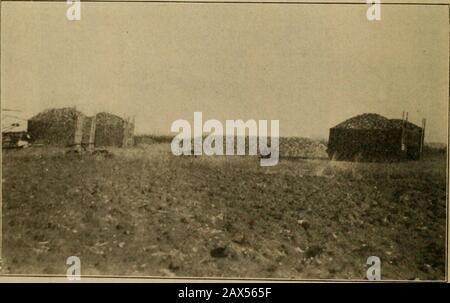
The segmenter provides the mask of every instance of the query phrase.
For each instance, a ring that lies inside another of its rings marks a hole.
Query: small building
[[[335,126],[330,129],[327,152],[330,159],[338,160],[359,161],[397,161],[403,159],[407,159],[416,160],[420,158],[423,144],[424,134],[422,128],[405,120],[399,119],[389,119],[380,115],[368,113],[356,116],[345,121]]]

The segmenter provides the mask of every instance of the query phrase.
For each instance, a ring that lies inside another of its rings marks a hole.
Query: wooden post
[[[123,140],[122,147],[127,147],[128,143],[128,139],[129,125],[129,119],[128,117],[124,120],[123,133]]]
[[[91,121],[91,125],[89,138],[88,147],[89,151],[93,151],[95,148],[95,142],[96,124],[96,114],[92,117]]]
[[[422,129],[420,145],[420,158],[423,159],[423,152],[424,142],[425,130],[426,124],[426,120],[424,117],[422,120]]]
[[[403,111],[402,115],[401,132],[401,151],[403,152],[405,149],[405,141],[404,137],[405,133],[404,128],[405,130],[405,111]]]
[[[135,117],[133,114],[132,121],[130,132],[131,141],[131,145],[134,146],[134,139],[135,123]]]
[[[408,134],[407,130],[408,120],[408,112],[406,112],[404,129],[404,150],[407,154],[408,150]]]

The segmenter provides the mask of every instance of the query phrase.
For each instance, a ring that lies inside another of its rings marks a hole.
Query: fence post
[[[91,120],[91,125],[89,138],[88,147],[89,151],[93,151],[95,148],[95,141],[96,123],[96,115],[95,113]]]
[[[404,140],[405,132],[405,111],[403,111],[402,115],[401,132],[401,151],[402,153],[405,149],[405,138]]]
[[[82,136],[83,130],[83,124],[84,118],[81,114],[77,114],[77,118],[75,127],[74,142],[74,149],[80,151],[81,151]]]
[[[425,130],[426,124],[426,120],[424,117],[422,120],[422,129],[420,145],[420,159],[423,159],[423,152],[424,142]]]

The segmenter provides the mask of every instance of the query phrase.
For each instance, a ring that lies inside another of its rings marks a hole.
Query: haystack
[[[389,119],[377,114],[362,114],[349,119],[341,123],[330,129],[330,132],[327,152],[330,158],[337,160],[378,161],[388,161],[404,159],[418,159],[420,156],[420,147],[422,143],[422,128],[409,122],[404,121],[400,119]]]
[[[62,108],[58,109],[52,109],[46,110],[29,119],[28,124],[28,131],[31,137],[32,142],[37,143],[42,143],[47,145],[62,146],[68,146],[74,144],[74,139],[77,120],[79,116],[86,117],[84,114],[73,108]]]
[[[366,114],[359,115],[351,118],[335,126],[334,128],[345,129],[385,129],[390,128],[391,124],[389,119],[382,116],[378,114],[368,113],[364,113]]]
[[[120,117],[116,115],[104,112],[96,114],[96,123],[95,142],[95,146],[103,147],[106,146],[113,146],[122,147],[124,140],[124,134],[125,120]]]

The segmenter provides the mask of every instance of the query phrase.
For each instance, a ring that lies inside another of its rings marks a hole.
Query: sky
[[[1,11],[1,107],[20,110],[22,116],[30,117],[45,109],[72,106],[90,115],[96,112],[106,111],[123,116],[136,116],[136,134],[170,134],[171,124],[178,119],[193,120],[194,111],[202,111],[204,119],[280,120],[280,136],[327,138],[329,128],[353,116],[364,113],[377,113],[390,118],[401,118],[403,111],[407,111],[411,122],[420,125],[423,117],[427,119],[426,142],[447,142],[449,76],[448,6],[382,6],[382,21],[369,22],[366,18],[367,5],[178,4],[156,3],[82,3],[80,21],[67,21],[66,16],[67,3],[2,2]]]

